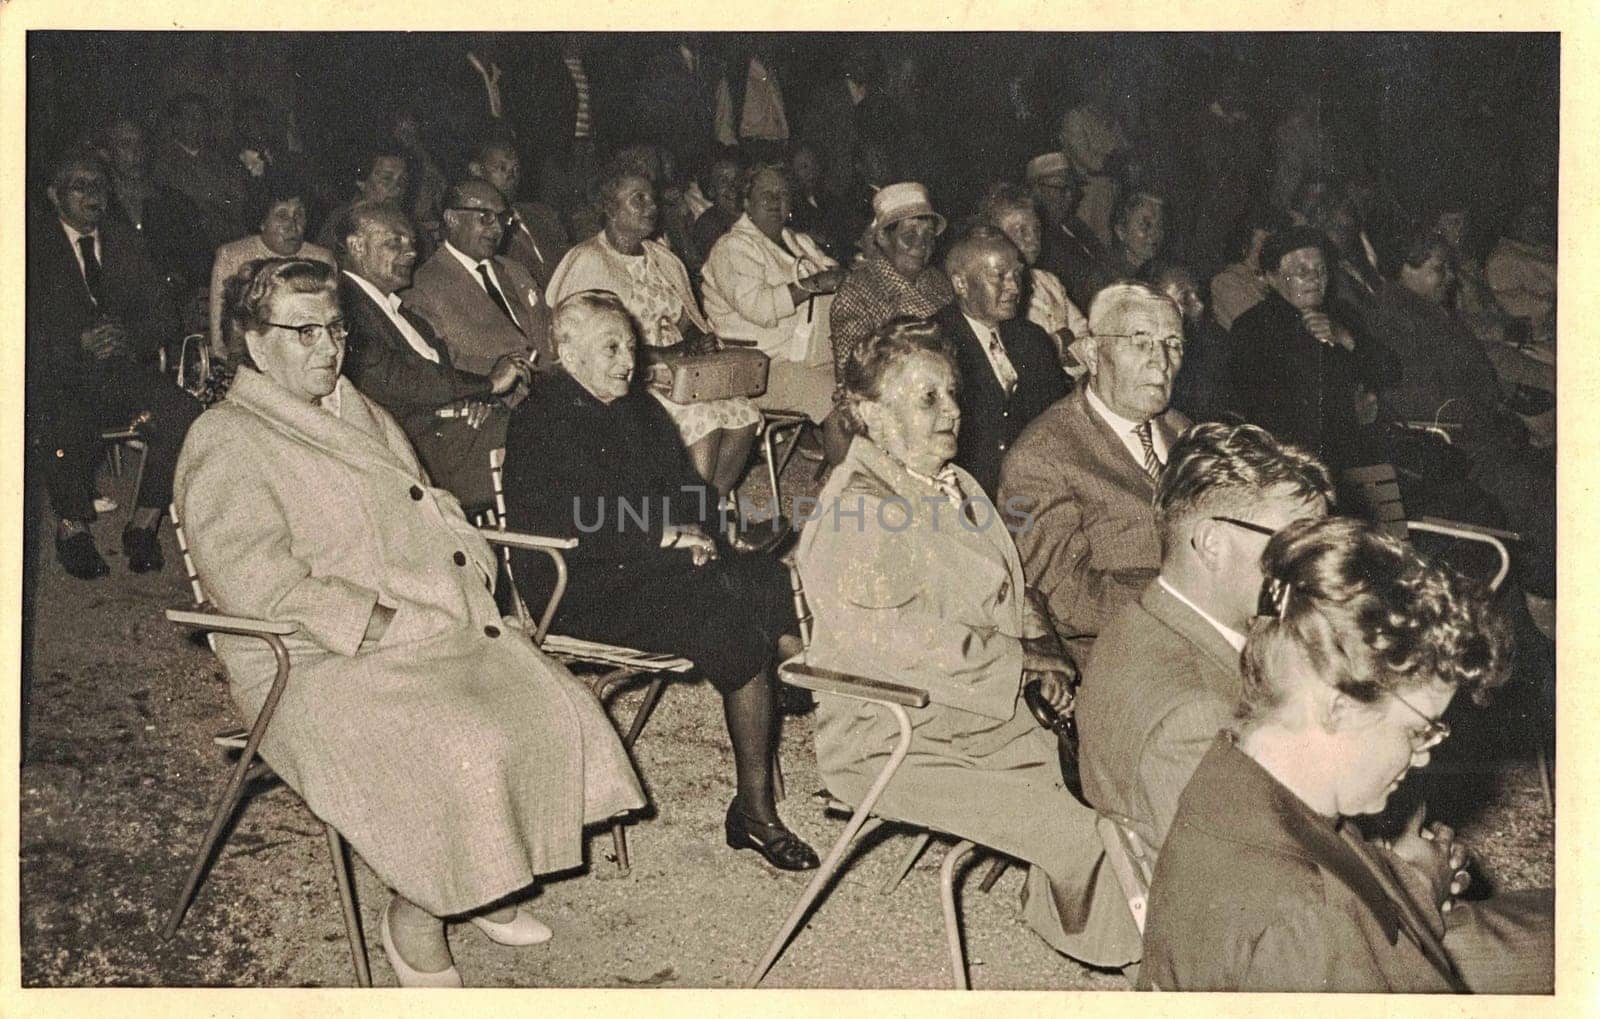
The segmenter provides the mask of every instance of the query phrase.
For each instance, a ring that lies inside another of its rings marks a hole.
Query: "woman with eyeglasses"
[[[242,359],[229,394],[192,427],[178,463],[174,494],[198,576],[212,604],[223,613],[297,624],[285,641],[292,669],[259,753],[316,815],[335,826],[394,894],[379,922],[386,955],[402,986],[462,986],[445,934],[445,918],[467,920],[500,945],[532,945],[551,938],[551,930],[519,904],[538,877],[583,864],[583,828],[644,804],[640,788],[614,730],[589,690],[502,621],[492,594],[496,558],[448,491],[430,486],[399,424],[340,375],[346,339],[333,268],[302,258],[252,262],[231,287],[228,318]],[[248,722],[258,716],[276,672],[273,654],[257,640],[216,634],[234,701]]]
[[[1273,536],[1263,555],[1264,592],[1242,656],[1244,691],[1237,731],[1224,730],[1202,760],[1182,796],[1154,874],[1140,985],[1168,990],[1548,993],[1552,984],[1552,893],[1547,889],[1511,893],[1464,905],[1455,900],[1468,882],[1465,850],[1442,824],[1422,828],[1420,809],[1390,844],[1365,841],[1351,819],[1380,813],[1410,770],[1423,766],[1451,730],[1442,717],[1459,691],[1480,705],[1507,674],[1510,636],[1483,591],[1365,521],[1337,517],[1293,522]]]
[[[657,227],[658,207],[652,180],[633,169],[620,168],[599,184],[598,191],[605,226],[592,237],[574,246],[558,264],[545,294],[552,308],[571,295],[588,289],[615,293],[628,309],[643,348],[697,350],[716,349],[712,325],[701,313],[682,261],[667,246],[651,238]],[[672,420],[696,470],[724,498],[733,490],[744,473],[762,415],[745,397],[679,404],[658,396],[663,406]]]

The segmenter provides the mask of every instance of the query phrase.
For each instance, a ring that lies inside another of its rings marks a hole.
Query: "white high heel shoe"
[[[511,921],[500,923],[481,916],[469,916],[469,922],[480,930],[491,940],[502,945],[517,947],[539,944],[549,941],[553,936],[553,930],[522,907],[518,906]]]
[[[453,964],[442,972],[420,972],[408,965],[392,943],[389,914],[393,899],[383,909],[380,926],[384,951],[400,985],[404,988],[461,988],[465,985],[458,970]]]

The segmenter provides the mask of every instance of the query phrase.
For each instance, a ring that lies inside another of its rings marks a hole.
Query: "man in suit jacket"
[[[1066,153],[1057,151],[1042,154],[1029,161],[1025,169],[1026,182],[1040,209],[1044,238],[1038,266],[1053,273],[1065,286],[1072,301],[1080,307],[1087,307],[1095,295],[1089,288],[1089,274],[1104,259],[1105,249],[1092,230],[1074,213],[1082,194],[1082,185]]]
[[[1025,519],[1015,536],[1028,580],[1046,599],[1056,630],[1077,661],[1083,663],[1096,634],[1154,577],[1161,560],[1152,504],[1156,481],[1173,443],[1190,422],[1181,413],[1167,408],[1173,382],[1182,358],[1182,316],[1172,301],[1144,284],[1126,283],[1106,288],[1089,307],[1089,336],[1079,342],[1088,371],[1088,384],[1042,413],[1023,432],[1002,465],[999,504],[1004,513]]]
[[[515,200],[522,177],[522,162],[513,143],[502,139],[492,139],[478,146],[467,166],[469,176],[492,183],[513,211],[503,230],[500,253],[526,269],[542,293],[548,285],[556,267],[571,245],[558,212],[541,202],[519,202]]]
[[[353,210],[343,227],[340,261],[346,283],[342,296],[349,336],[345,372],[363,393],[389,411],[403,428],[435,485],[453,493],[467,509],[490,504],[493,496],[488,463],[490,450],[504,446],[509,412],[501,398],[532,377],[526,354],[503,355],[487,377],[456,370],[449,352],[424,320],[404,308],[395,292],[409,284],[415,260],[413,228],[401,211],[383,204]]]
[[[171,498],[173,470],[189,427],[201,411],[200,404],[155,369],[156,350],[178,327],[139,237],[117,217],[108,216],[108,175],[93,158],[69,157],[58,165],[47,191],[55,213],[29,223],[26,316],[26,341],[28,445],[59,522],[55,546],[63,566],[71,576],[89,580],[109,571],[87,527],[96,518],[94,480],[102,430],[140,422],[147,449],[145,468],[132,517],[121,538],[131,571],[157,571],[164,565],[156,528]]]
[[[1173,447],[1154,502],[1163,553],[1160,574],[1100,633],[1074,704],[1081,739],[1079,761],[1085,795],[1092,805],[1128,825],[1158,851],[1170,827],[1180,794],[1219,730],[1228,724],[1241,695],[1239,656],[1262,583],[1260,556],[1271,534],[1294,520],[1325,516],[1334,496],[1328,470],[1302,449],[1281,444],[1256,425],[1210,423],[1191,428]]]
[[[412,286],[401,295],[404,305],[425,319],[450,352],[456,366],[470,373],[488,375],[503,355],[533,353],[540,369],[553,363],[549,332],[550,314],[531,276],[519,264],[494,254],[502,241],[508,208],[499,191],[486,181],[468,180],[454,185],[447,194],[444,215],[445,244],[416,271]]]
[[[961,425],[955,462],[972,473],[992,500],[998,487],[1002,460],[1025,426],[1068,392],[1051,339],[1036,324],[1017,317],[1023,267],[1018,251],[1001,231],[981,226],[951,247],[944,265],[957,299],[938,314],[938,322],[954,345],[960,379]]]

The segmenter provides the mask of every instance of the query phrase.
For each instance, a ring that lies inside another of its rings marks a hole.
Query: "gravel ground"
[[[23,986],[340,986],[354,982],[321,826],[282,785],[265,787],[249,800],[175,939],[164,942],[158,934],[226,775],[227,760],[209,738],[237,721],[216,659],[161,616],[161,609],[190,603],[170,531],[165,536],[169,566],[163,575],[131,576],[118,556],[108,555],[112,576],[90,584],[67,578],[53,560],[47,530],[41,529],[29,745],[20,785],[21,962]],[[451,929],[452,950],[468,982],[476,986],[738,987],[804,886],[806,876],[773,872],[753,854],[723,847],[720,821],[732,793],[732,762],[715,693],[705,684],[673,684],[635,750],[655,813],[630,829],[631,873],[617,877],[607,831],[591,834],[587,870],[558,876],[540,889],[533,907],[558,933],[548,945],[518,950],[494,945],[468,925]],[[892,895],[879,891],[909,841],[894,832],[869,839],[768,977],[767,987],[934,988],[948,986],[949,973],[938,900],[940,848],[932,847]],[[1544,812],[1537,778],[1515,698],[1467,720],[1409,795],[1429,798],[1432,815],[1454,824],[1477,852],[1479,886],[1512,889],[1553,884],[1553,825]],[[1023,926],[1016,907],[1022,871],[1012,867],[988,895],[977,890],[982,863],[967,864],[962,907],[972,983],[977,989],[1121,989],[1122,976],[1089,971],[1052,952]],[[789,795],[781,810],[793,828],[823,853],[843,826],[820,809],[809,716],[786,719],[782,754]],[[375,984],[393,985],[375,929],[387,891],[359,861],[354,869]],[[115,549],[122,512],[96,526],[102,553]],[[613,715],[626,722],[642,695],[638,687],[614,698]],[[785,487],[810,488],[810,465],[797,461],[786,474]]]

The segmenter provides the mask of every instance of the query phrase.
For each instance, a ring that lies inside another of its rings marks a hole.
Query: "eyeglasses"
[[[324,331],[336,344],[344,342],[348,334],[348,328],[341,318],[328,323],[310,323],[294,325],[263,321],[262,325],[288,330],[294,332],[302,346],[309,347],[313,346]]]
[[[1396,693],[1391,692],[1390,696],[1404,706],[1426,724],[1421,732],[1410,737],[1413,753],[1420,753],[1437,746],[1451,735],[1451,727],[1441,720],[1432,719]]]
[[[1308,283],[1323,282],[1329,279],[1330,273],[1325,265],[1314,269],[1306,270],[1285,271],[1281,272],[1285,279],[1299,283]]]
[[[85,195],[104,195],[110,190],[106,181],[99,180],[97,181],[73,181],[66,184],[63,189],[71,193]]]
[[[493,222],[498,221],[502,227],[508,226],[514,218],[513,213],[507,209],[499,211],[475,207],[446,207],[445,211],[451,211],[475,214],[478,224],[483,227],[487,227]]]
[[[1276,534],[1276,530],[1256,523],[1227,516],[1211,516],[1210,519],[1227,523],[1252,532],[1270,537]]]
[[[1176,359],[1182,356],[1185,346],[1183,336],[1170,336],[1159,338],[1151,333],[1140,331],[1130,334],[1118,334],[1104,333],[1094,334],[1096,339],[1120,339],[1129,341],[1136,351],[1147,358],[1151,358],[1160,355],[1164,357]]]

